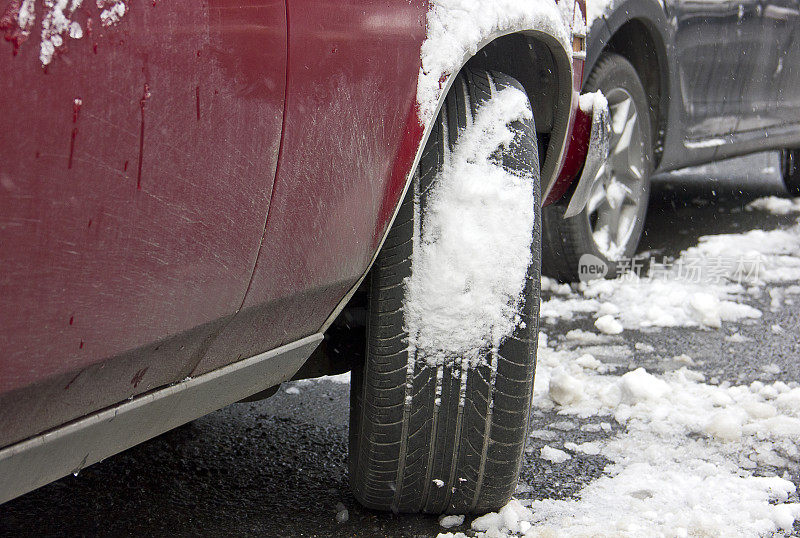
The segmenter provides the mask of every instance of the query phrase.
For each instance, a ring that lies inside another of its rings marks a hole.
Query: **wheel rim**
[[[643,134],[636,105],[630,93],[622,88],[615,88],[606,94],[609,105],[611,131],[608,157],[599,170],[589,196],[585,212],[591,234],[598,250],[610,260],[616,260],[623,256],[637,226],[643,204],[647,203],[644,194],[647,179],[645,175],[646,165]]]

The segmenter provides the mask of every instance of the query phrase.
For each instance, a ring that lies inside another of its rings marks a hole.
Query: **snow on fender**
[[[540,29],[555,37],[568,54],[572,52],[571,34],[555,1],[543,0],[535,2],[523,0],[431,0],[427,19],[427,37],[421,48],[421,66],[418,79],[417,96],[420,111],[419,116],[423,125],[428,125],[435,115],[438,103],[445,92],[447,76],[456,74],[466,60],[477,52],[479,47],[492,37],[511,32],[532,29]]]

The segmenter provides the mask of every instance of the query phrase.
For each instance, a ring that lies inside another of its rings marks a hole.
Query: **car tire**
[[[369,275],[367,347],[363,363],[353,367],[351,386],[350,443],[350,481],[355,497],[367,508],[408,513],[483,513],[500,508],[509,501],[517,484],[529,423],[537,347],[540,282],[540,207],[538,150],[533,119],[511,123],[514,141],[501,150],[502,166],[511,171],[524,171],[533,177],[535,205],[531,263],[527,274],[519,322],[513,334],[504,340],[491,358],[491,364],[465,368],[458,363],[430,366],[425,360],[410,356],[409,336],[404,327],[405,279],[411,275],[415,247],[414,230],[424,227],[425,195],[432,191],[448,150],[452,150],[464,128],[474,120],[477,109],[500,89],[511,86],[524,90],[516,80],[500,73],[466,68],[457,78],[437,118],[410,187],[387,238]],[[414,192],[420,198],[415,215]]]
[[[780,170],[785,187],[789,194],[794,197],[800,197],[800,149],[788,149],[781,152]]]
[[[648,203],[653,157],[652,133],[647,97],[636,70],[628,60],[618,54],[604,53],[595,66],[585,85],[584,92],[601,90],[609,102],[611,134],[609,158],[598,174],[604,174],[590,194],[586,207],[580,214],[564,219],[570,196],[543,209],[543,246],[542,273],[563,282],[573,282],[579,280],[579,262],[583,255],[590,254],[605,262],[609,269],[606,276],[612,278],[617,275],[616,261],[633,257],[642,233]],[[603,229],[612,229],[617,222],[614,242],[604,240]],[[615,192],[618,208],[613,207],[607,192]]]

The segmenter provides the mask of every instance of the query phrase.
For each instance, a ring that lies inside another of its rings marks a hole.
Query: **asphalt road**
[[[20,498],[0,506],[0,535],[249,535],[274,536],[434,536],[441,530],[435,518],[422,516],[397,516],[361,509],[348,491],[346,463],[349,386],[328,381],[297,385],[299,394],[280,392],[267,401],[230,406]],[[668,182],[655,184],[642,248],[673,255],[696,242],[700,235],[740,232],[755,228],[771,229],[793,223],[796,217],[741,211],[746,202],[764,195],[786,195],[775,171],[775,156],[759,155],[713,168],[707,167],[671,175]],[[739,332],[756,340],[749,345],[732,346],[724,340],[725,331],[704,331],[682,328],[646,332],[630,331],[624,334],[655,347],[656,352],[644,355],[635,352],[631,365],[657,372],[679,367],[654,357],[690,353],[708,375],[738,383],[777,378],[762,371],[762,364],[777,363],[784,381],[799,380],[800,302],[772,313],[767,302],[757,305],[765,313],[760,323],[740,326]],[[600,476],[606,461],[601,457],[576,457],[556,467],[532,455],[526,459],[519,491],[519,498],[565,498],[575,494],[586,483]],[[614,433],[586,433],[577,428],[566,431],[556,430],[556,441],[531,440],[530,451],[536,453],[543,444],[570,441],[579,443]],[[573,328],[593,329],[590,319],[576,320],[558,325],[544,324],[551,341]],[[545,429],[561,417],[537,412],[532,429]],[[336,519],[338,502],[349,508],[349,520],[340,524]],[[768,329],[775,322],[786,330],[776,335]]]

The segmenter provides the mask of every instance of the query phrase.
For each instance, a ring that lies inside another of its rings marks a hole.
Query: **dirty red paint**
[[[28,33],[21,28],[18,21],[20,9],[22,4],[22,0],[10,0],[0,18],[0,31],[3,32],[5,41],[11,42],[13,46],[12,51],[12,55],[16,56],[22,43],[28,38]]]
[[[392,218],[396,207],[400,201],[406,183],[408,172],[411,168],[416,155],[416,150],[423,135],[424,130],[419,120],[418,109],[416,105],[409,109],[404,136],[395,159],[391,177],[384,196],[382,197],[381,204],[378,214],[378,225],[372,239],[372,247],[376,249],[382,237],[381,231],[385,229]]]
[[[313,2],[289,2],[289,60],[286,90],[287,99],[279,163],[264,236],[253,275],[241,310],[209,348],[192,375],[220,367],[241,352],[246,357],[317,331],[344,295],[366,269],[394,211],[423,133],[415,109],[421,44],[424,39],[427,3],[422,0],[403,1],[361,0],[350,2],[322,0]]]
[[[196,116],[198,121],[200,121],[201,116],[200,111],[200,86],[196,86],[195,88],[196,106]]]
[[[72,168],[74,150],[75,146],[75,142],[78,132],[77,126],[72,128],[70,139],[70,147],[68,160],[68,164],[67,168],[70,169]]]
[[[143,379],[149,367],[145,367],[137,371],[132,378],[130,382],[135,389]]]
[[[76,125],[71,129],[70,146],[68,164],[68,169],[72,168],[75,143],[78,133],[78,127]],[[82,106],[82,99],[78,97],[73,100],[72,117],[73,125],[77,124]]]
[[[264,227],[278,157],[286,75],[286,23],[284,1],[211,0],[200,4],[181,2],[160,5],[154,19],[147,3],[134,6],[118,25],[69,42],[69,49],[44,72],[39,61],[40,32],[36,30],[13,57],[10,44],[0,39],[0,96],[14,107],[3,107],[4,123],[21,127],[0,130],[0,164],[13,189],[0,188],[0,227],[3,231],[0,252],[0,328],[0,447],[130,396],[132,375],[149,365],[146,378],[133,392],[183,379],[198,359],[199,343],[211,337],[241,305],[255,262]],[[36,405],[36,394],[63,394],[64,399]],[[72,168],[68,170],[68,144],[77,126]],[[195,92],[199,85],[202,94],[201,121],[197,122]],[[127,160],[131,181],[118,180]],[[82,99],[81,110],[73,122],[75,97]],[[80,370],[84,372],[68,391],[61,391]],[[139,150],[142,154],[140,191],[132,183],[139,178]],[[142,139],[142,100],[146,123]],[[5,222],[20,222],[22,226],[4,227]]]
[[[139,148],[137,174],[137,190],[141,190],[142,171],[144,151],[145,121],[145,109],[147,101],[151,96],[150,86],[146,81],[144,85],[142,98],[140,100],[140,110],[141,118],[140,125]]]

